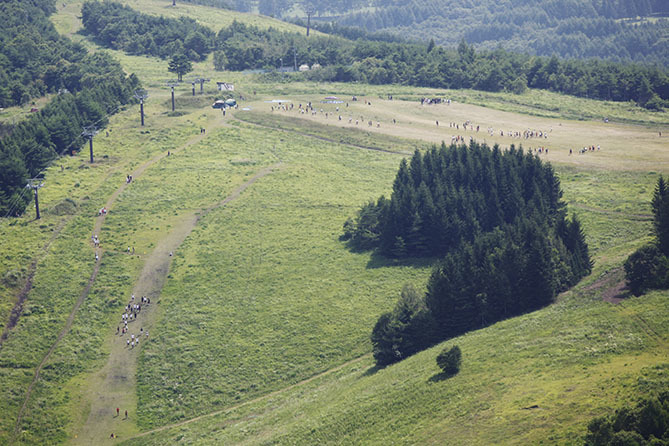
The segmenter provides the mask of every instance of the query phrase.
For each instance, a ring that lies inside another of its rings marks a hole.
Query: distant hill
[[[463,39],[478,48],[493,49],[500,46],[508,50],[538,55],[583,58],[600,58],[618,61],[631,61],[669,65],[669,2],[662,0],[442,0],[374,0],[367,2],[352,0],[328,2],[321,0],[312,0],[315,20],[333,21],[340,25],[360,27],[369,32],[386,31],[406,37],[428,41],[433,38],[435,43],[453,47]],[[288,17],[305,16],[301,2],[290,0],[269,0],[247,1],[237,0],[234,7],[246,10],[257,8],[261,14]]]

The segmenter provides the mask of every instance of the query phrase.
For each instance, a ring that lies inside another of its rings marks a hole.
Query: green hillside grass
[[[78,205],[72,217],[45,211],[42,222],[32,222],[32,215],[0,222],[0,276],[38,257],[39,265],[24,314],[0,351],[0,444],[15,441],[26,444],[73,442],[89,418],[90,390],[113,345],[118,315],[139,275],[144,259],[181,219],[217,203],[257,171],[280,160],[281,168],[254,184],[235,201],[204,216],[176,255],[157,309],[151,340],[139,350],[138,386],[131,419],[118,426],[119,440],[139,444],[377,443],[490,444],[578,443],[588,420],[640,394],[644,382],[666,379],[668,313],[666,293],[657,292],[616,305],[600,301],[625,256],[646,240],[650,229],[648,201],[657,173],[669,173],[664,146],[653,127],[571,121],[511,113],[476,106],[417,109],[416,102],[379,100],[388,93],[415,99],[425,92],[447,96],[453,92],[390,86],[269,83],[258,77],[223,72],[248,97],[252,118],[264,127],[238,121],[208,107],[215,94],[210,83],[204,96],[191,99],[188,84],[178,90],[179,117],[169,117],[169,91],[162,82],[168,77],[165,61],[116,53],[128,71],[136,72],[150,91],[145,129],[140,129],[137,105],[111,118],[111,134],[96,136],[96,166],[88,167],[86,152],[63,159],[49,171],[39,199],[48,211],[69,197]],[[506,127],[528,122],[570,130],[548,140],[558,152],[551,158],[561,178],[570,211],[580,215],[597,263],[593,275],[551,307],[471,333],[383,370],[373,369],[368,336],[376,317],[393,306],[403,282],[422,288],[430,268],[423,262],[396,265],[366,253],[352,253],[338,240],[343,222],[364,202],[390,190],[401,155],[362,149],[349,144],[392,146],[394,138],[415,139],[420,146],[448,135],[434,130],[434,119],[475,117]],[[303,121],[292,115],[268,118],[268,100],[280,96],[317,101],[327,94],[370,96],[374,106],[350,105],[355,111],[385,118],[382,128],[352,135],[319,117]],[[46,364],[30,398],[17,438],[12,437],[16,418],[37,365],[56,338],[93,271],[93,251],[89,244],[95,215],[131,171],[170,149],[178,153],[158,160],[118,196],[100,234],[105,251],[99,273],[72,326]],[[441,380],[434,359],[441,347],[457,343],[463,351],[463,371],[451,380]],[[569,143],[611,133],[605,151],[569,158],[564,151]],[[217,411],[221,414],[132,440],[138,432]],[[17,286],[2,289],[2,317],[11,309]],[[606,110],[608,104],[564,98],[565,104]],[[62,222],[66,223],[45,255],[38,253]],[[402,114],[402,125],[391,130],[387,117]],[[207,62],[195,66],[199,74],[215,76]],[[202,126],[208,127],[206,137],[190,146]],[[99,431],[95,444],[104,444],[110,433]],[[122,253],[129,244],[138,250],[135,258]],[[559,96],[540,99],[546,107]],[[281,125],[282,133],[267,129]]]
[[[597,293],[575,294],[542,311],[501,322],[443,344],[382,370],[375,370],[368,356],[336,372],[288,390],[192,423],[128,441],[124,444],[269,444],[473,444],[579,444],[589,420],[634,399],[647,390],[645,383],[650,381],[660,389],[669,383],[669,366],[666,362],[667,293],[656,293],[628,301],[620,308],[600,301]],[[459,374],[451,379],[443,379],[435,362],[436,355],[443,347],[458,344],[463,352],[463,365]],[[650,327],[661,334],[660,339],[640,326],[639,317]]]
[[[228,26],[235,21],[265,29],[270,27],[282,31],[306,33],[306,28],[269,17],[198,5],[177,1],[177,6],[173,7],[171,1],[147,0],[127,0],[122,3],[146,14],[171,18],[177,18],[183,16],[190,17],[217,32],[223,27]],[[80,9],[85,0],[66,0],[57,4],[59,10],[70,12],[66,16],[56,15],[52,20],[61,34],[72,34],[81,29],[81,24],[71,19]],[[316,34],[322,34],[317,31],[310,31]]]
[[[140,422],[144,428],[193,416],[291,384],[368,352],[368,333],[377,313],[389,309],[403,283],[409,282],[423,288],[429,270],[425,262],[395,266],[387,262],[376,264],[369,254],[351,254],[338,239],[344,220],[383,183],[389,184],[399,161],[398,157],[296,137],[277,139],[274,132],[240,128],[240,147],[251,146],[246,156],[259,163],[254,149],[271,156],[271,149],[282,162],[282,168],[249,190],[245,198],[208,215],[179,252],[161,299],[164,315],[154,330],[159,336],[141,353],[139,369],[139,411],[146,414]]]

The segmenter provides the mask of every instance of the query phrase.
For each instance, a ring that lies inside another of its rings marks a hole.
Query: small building
[[[311,70],[321,69],[321,65],[317,63],[315,63],[311,66]]]
[[[226,105],[225,100],[216,100],[212,106],[212,108],[217,109],[222,109],[226,107]]]
[[[309,71],[310,68],[309,65],[305,64],[303,64],[299,66],[299,70],[300,72]]]
[[[234,86],[235,85],[224,82],[217,82],[217,89],[220,91],[234,91]]]

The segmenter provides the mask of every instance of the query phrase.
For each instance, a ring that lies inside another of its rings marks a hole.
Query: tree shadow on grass
[[[378,253],[373,251],[366,266],[367,269],[372,269],[390,267],[402,267],[423,268],[430,267],[436,263],[437,259],[433,257],[411,257],[399,259],[387,257]]]
[[[362,377],[367,377],[375,375],[376,373],[386,367],[382,366],[376,365],[373,365],[364,372],[361,376]]]
[[[433,383],[441,382],[442,381],[446,380],[455,376],[459,372],[445,373],[447,372],[442,372],[434,375],[428,379],[428,382]]]

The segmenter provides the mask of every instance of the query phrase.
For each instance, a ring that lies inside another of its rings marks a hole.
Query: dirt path
[[[29,266],[27,279],[23,287],[17,296],[15,304],[11,311],[7,322],[0,337],[0,350],[9,333],[17,324],[23,310],[23,305],[29,294],[32,289],[32,283],[37,269],[37,265],[42,258],[48,253],[48,249],[64,228],[76,214],[67,217],[58,225],[49,239],[46,244],[42,247],[41,252],[37,254]],[[127,186],[124,184],[114,193],[106,205],[108,209],[120,192]],[[97,217],[94,232],[97,233],[100,231],[105,215]],[[106,176],[102,182],[105,182],[115,174],[117,170],[115,167]],[[141,173],[145,168],[144,164],[137,169]],[[147,163],[146,167],[154,162],[153,159]],[[158,159],[162,159],[163,155],[159,155]],[[187,145],[191,145],[190,141]]]
[[[343,363],[335,367],[314,375],[309,378],[288,386],[263,395],[244,402],[186,420],[152,429],[123,439],[124,440],[140,438],[148,435],[189,424],[207,418],[232,411],[245,406],[264,400],[307,384],[317,379],[336,372],[346,367],[371,356],[371,352]]]
[[[42,369],[60,342],[70,330],[74,319],[78,310],[85,299],[88,295],[98,273],[101,264],[97,262],[85,288],[75,303],[64,325],[56,339],[43,358],[35,370],[34,376],[27,390],[24,401],[18,414],[13,435],[15,439],[20,429],[23,415],[28,404],[34,387],[40,375]],[[166,153],[162,153],[147,161],[137,168],[132,174],[133,178],[139,177],[145,170],[166,156]],[[107,209],[110,211],[118,195],[130,184],[124,183],[111,195],[106,204]],[[206,135],[201,133],[188,141],[180,148],[174,151],[176,153],[185,149],[202,140]],[[99,233],[106,216],[107,215],[101,215],[96,218],[94,226],[94,234]],[[26,285],[25,295],[23,300],[25,300],[32,285],[32,279]],[[104,250],[98,247],[99,258],[101,262],[104,253]],[[47,245],[47,248],[53,240],[58,235],[57,232]]]
[[[605,301],[614,304],[617,311],[630,318],[635,320],[638,326],[651,338],[657,341],[660,346],[666,349],[667,345],[665,340],[643,317],[632,310],[625,304],[625,300],[632,296],[627,288],[625,276],[624,268],[621,266],[611,270],[599,279],[583,289],[587,292],[594,292],[601,291],[601,298]]]
[[[109,437],[112,432],[120,438],[126,438],[139,430],[133,420],[137,417],[136,382],[137,358],[141,347],[128,348],[126,340],[130,335],[142,336],[140,344],[147,341],[146,332],[151,333],[157,314],[157,302],[166,279],[172,259],[171,252],[176,251],[196,226],[199,220],[213,210],[225,205],[240,196],[242,192],[258,180],[274,171],[280,164],[262,169],[223,200],[199,212],[185,216],[166,237],[162,239],[146,259],[140,276],[132,291],[138,300],[141,295],[151,298],[152,304],[144,307],[136,321],[129,323],[130,331],[124,336],[113,335],[108,360],[104,367],[92,377],[87,394],[90,398],[90,409],[87,421],[71,441],[75,444],[102,444],[106,441],[113,442]],[[121,408],[120,415],[116,416],[116,407]],[[128,419],[124,418],[127,409]]]

